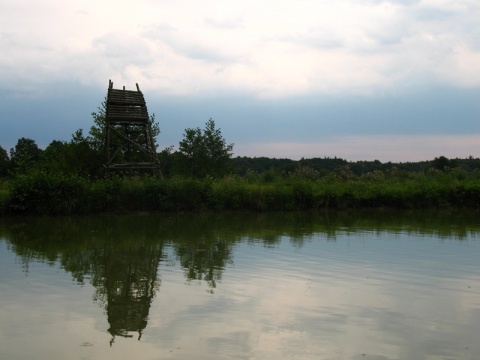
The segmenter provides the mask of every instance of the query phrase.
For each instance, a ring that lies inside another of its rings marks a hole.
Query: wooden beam
[[[160,162],[157,155],[151,128],[149,121],[148,111],[143,94],[140,90],[138,83],[136,83],[136,91],[126,90],[124,85],[123,90],[117,89],[113,89],[113,82],[109,79],[109,86],[107,98],[106,115],[105,167],[112,170],[133,169],[149,169],[154,170],[155,175],[162,177]],[[127,157],[125,158],[119,156],[122,152],[126,152]],[[131,150],[132,158],[128,156]]]

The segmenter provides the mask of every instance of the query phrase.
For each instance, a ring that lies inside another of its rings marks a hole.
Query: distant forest
[[[215,123],[213,119],[209,119],[203,128],[186,128],[177,150],[172,146],[157,151],[162,174],[166,177],[208,178],[221,178],[225,176],[236,175],[242,177],[249,175],[285,176],[298,175],[317,180],[332,173],[357,176],[362,176],[376,172],[393,174],[398,173],[420,173],[435,170],[446,172],[453,170],[457,172],[471,173],[480,168],[480,159],[471,156],[465,159],[448,159],[443,155],[427,161],[398,163],[374,161],[349,161],[335,157],[326,157],[304,158],[297,160],[282,158],[254,157],[234,157],[233,144],[228,143]],[[21,174],[42,173],[63,176],[78,176],[90,179],[101,179],[105,176],[106,124],[106,98],[92,115],[93,124],[86,135],[81,128],[73,133],[69,141],[54,140],[44,149],[39,148],[34,139],[21,137],[9,152],[0,145],[0,178],[11,178]],[[109,153],[115,153],[117,163],[138,163],[144,161],[144,153],[137,148],[125,145],[125,140],[134,134],[132,128],[128,131],[121,124],[115,128],[118,142],[110,141]],[[160,132],[160,127],[153,114],[149,120],[154,149],[158,149],[156,139]],[[140,172],[119,171],[120,175],[142,175]]]
[[[431,160],[415,162],[382,162],[378,160],[370,161],[349,161],[345,159],[334,157],[303,158],[299,160],[284,158],[254,157],[236,157],[226,154],[222,166],[222,174],[228,174],[243,177],[249,174],[255,174],[259,175],[269,172],[278,175],[288,175],[306,170],[315,172],[317,177],[326,175],[333,172],[346,171],[357,176],[360,176],[375,172],[389,173],[393,171],[421,173],[431,170],[446,171],[455,169],[467,173],[473,173],[480,169],[480,158],[474,157],[449,159],[444,156],[440,156]],[[42,169],[55,173],[65,173],[96,178],[101,176],[98,170],[102,168],[103,155],[101,150],[92,146],[92,141],[82,135],[80,130],[72,138],[70,142],[53,141],[45,150],[40,149],[32,139],[21,138],[15,148],[10,150],[10,157],[6,150],[0,146],[0,177],[6,177],[35,170]],[[163,175],[169,177],[180,175],[184,176],[192,164],[184,164],[181,152],[168,148],[158,153]]]
[[[413,172],[424,172],[433,169],[443,171],[457,168],[466,172],[472,172],[480,168],[480,159],[471,157],[464,159],[449,159],[444,156],[440,156],[429,161],[396,163],[390,162],[383,163],[378,160],[370,161],[360,161],[352,162],[337,157],[331,158],[327,157],[321,158],[302,158],[301,160],[281,159],[262,157],[236,157],[231,159],[233,169],[236,174],[243,176],[249,171],[253,171],[260,174],[272,169],[281,173],[288,174],[294,172],[296,169],[304,167],[312,169],[321,173],[333,172],[343,168],[347,168],[356,175],[362,175],[376,171],[389,172],[395,169],[402,171]]]

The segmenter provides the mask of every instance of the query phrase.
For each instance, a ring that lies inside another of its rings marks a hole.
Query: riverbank
[[[80,177],[64,177],[39,173],[19,176],[0,182],[0,214],[5,215],[60,215],[89,214],[109,212],[153,212],[250,210],[255,211],[298,211],[328,209],[392,208],[403,209],[444,208],[452,207],[475,208],[480,207],[480,180],[477,175],[454,172],[408,173],[386,173],[378,172],[360,176],[334,174],[320,178],[310,178],[306,176],[249,176],[245,177],[231,176],[220,179],[203,179],[173,178],[162,180],[150,177],[136,177],[90,180]]]

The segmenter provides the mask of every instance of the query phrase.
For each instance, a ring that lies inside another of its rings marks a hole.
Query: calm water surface
[[[480,217],[478,212],[384,212],[367,213],[180,215],[112,216],[42,219],[0,219],[0,359],[376,359],[480,359]]]

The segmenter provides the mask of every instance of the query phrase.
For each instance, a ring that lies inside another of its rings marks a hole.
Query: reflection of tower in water
[[[110,327],[108,330],[112,337],[110,345],[114,343],[116,335],[128,338],[137,336],[131,333],[137,333],[139,341],[143,331],[146,327],[151,303],[160,285],[160,281],[157,277],[157,271],[162,253],[161,248],[147,249],[143,246],[133,249],[122,249],[118,251],[111,248],[105,250],[103,262],[104,266],[102,280],[104,286],[97,287],[97,300],[101,299],[105,306]]]

